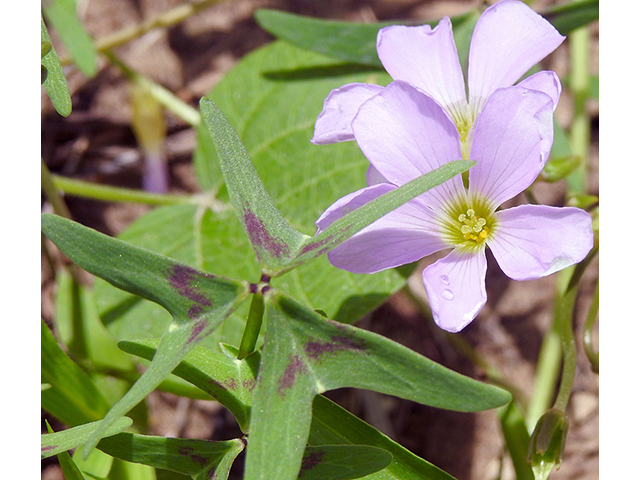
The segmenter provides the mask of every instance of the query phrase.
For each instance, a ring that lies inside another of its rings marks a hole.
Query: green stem
[[[534,393],[531,397],[527,411],[526,420],[527,429],[531,432],[535,426],[538,420],[551,405],[562,358],[562,348],[559,334],[555,326],[548,330],[543,339],[536,368],[535,382],[533,391]]]
[[[240,361],[255,351],[255,349],[259,334],[261,329],[264,311],[264,298],[261,292],[257,291],[253,296],[247,321],[239,349],[238,358]]]
[[[199,111],[187,103],[182,100],[166,88],[146,77],[136,72],[120,60],[113,52],[105,51],[104,55],[115,65],[133,82],[141,86],[163,106],[187,123],[193,127],[197,127],[200,122],[201,117]]]
[[[95,47],[98,52],[103,53],[126,43],[145,34],[153,29],[169,27],[179,23],[202,10],[221,2],[223,0],[200,0],[192,3],[188,3],[180,5],[168,11],[129,27],[125,28],[96,41]],[[69,57],[61,57],[60,61],[63,66],[70,64],[73,60]]]
[[[590,136],[590,121],[586,106],[590,83],[590,72],[589,68],[590,54],[590,33],[588,27],[584,27],[569,33],[570,67],[569,89],[573,98],[574,114],[569,134],[573,154],[581,157],[581,162],[576,170],[567,176],[567,182],[570,189],[575,193],[586,193],[586,188],[589,158]]]
[[[55,184],[54,179],[44,161],[41,158],[41,185],[49,202],[50,202],[55,213],[66,218],[71,219],[71,215],[64,200],[60,194],[56,185]]]
[[[52,177],[55,187],[68,194],[106,201],[137,203],[152,205],[173,205],[180,204],[197,203],[196,196],[192,195],[172,195],[156,194],[138,190],[96,184],[91,182],[73,179],[61,176],[53,175]]]
[[[561,340],[563,356],[563,363],[561,381],[558,393],[553,407],[562,411],[566,410],[572,390],[575,375],[576,361],[576,347],[573,326],[574,311],[580,280],[589,263],[597,253],[599,247],[595,247],[584,260],[576,266],[566,291],[559,303],[555,320]]]
[[[598,312],[599,306],[599,281],[597,281],[591,305],[585,322],[583,334],[583,344],[587,357],[591,363],[592,369],[595,373],[599,373],[599,354],[595,350],[592,341],[592,332]]]

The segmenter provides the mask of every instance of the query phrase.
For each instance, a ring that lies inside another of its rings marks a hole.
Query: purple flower
[[[464,157],[468,156],[476,118],[489,97],[496,89],[513,85],[523,74],[554,50],[564,39],[550,23],[520,1],[502,0],[485,10],[478,20],[470,43],[468,79],[469,102],[467,102],[465,82],[454,41],[450,19],[445,16],[433,30],[429,25],[411,27],[405,26],[389,26],[378,31],[377,51],[382,64],[393,79],[407,82],[426,93],[442,106],[458,129]],[[354,139],[351,121],[364,101],[383,90],[383,86],[355,82],[333,90],[325,101],[324,108],[317,121],[312,143],[325,144]],[[560,93],[560,81],[553,71],[541,71],[520,82],[519,86],[547,93],[557,103]]]
[[[539,278],[581,261],[593,246],[593,236],[590,215],[578,208],[524,205],[498,210],[500,205],[516,196],[533,183],[545,164],[552,145],[554,100],[545,93],[520,86],[496,89],[487,99],[477,118],[469,158],[478,162],[469,172],[467,188],[459,175],[398,208],[367,227],[330,252],[327,257],[334,266],[356,273],[371,273],[413,262],[438,251],[451,249],[446,256],[424,269],[422,276],[435,321],[443,329],[456,333],[468,325],[486,302],[485,275],[487,266],[485,248],[489,247],[504,273],[515,281]],[[395,81],[361,103],[350,124],[353,136],[372,165],[374,174],[368,177],[368,186],[344,197],[328,208],[316,223],[319,232],[350,211],[399,186],[450,161],[463,158],[458,126],[434,99],[404,81]]]

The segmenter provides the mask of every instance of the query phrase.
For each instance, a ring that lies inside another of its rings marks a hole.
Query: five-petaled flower
[[[469,172],[467,188],[460,175],[417,197],[381,218],[329,252],[328,257],[332,265],[356,273],[371,273],[413,262],[438,251],[452,249],[450,253],[424,269],[422,276],[434,318],[439,326],[448,331],[458,332],[473,320],[486,301],[485,278],[487,263],[484,250],[488,245],[504,273],[516,280],[539,278],[581,261],[593,246],[593,236],[590,214],[578,208],[526,205],[497,210],[500,205],[516,196],[532,184],[547,161],[553,138],[553,100],[545,93],[518,86],[498,89],[489,98],[479,115],[469,158],[478,162]],[[430,97],[406,82],[395,81],[362,104],[351,124],[355,139],[377,173],[378,181],[339,200],[327,209],[316,223],[320,231],[350,211],[419,176],[462,156],[458,130],[444,110]]]
[[[469,158],[478,162],[469,172],[466,184],[460,175],[412,200],[368,226],[327,254],[332,265],[356,273],[371,273],[413,262],[440,250],[451,250],[447,255],[424,269],[422,277],[435,321],[445,330],[456,332],[468,325],[486,302],[485,278],[487,265],[485,247],[489,247],[505,275],[517,280],[540,278],[583,260],[594,244],[590,215],[579,208],[524,205],[498,210],[500,206],[529,187],[544,167],[553,141],[553,114],[560,95],[560,83],[554,72],[541,71],[512,86],[527,71],[556,48],[564,38],[548,22],[518,0],[502,0],[483,12],[474,30],[469,55],[469,102],[466,96],[462,70],[459,63],[449,18],[444,18],[436,28],[395,26],[382,29],[378,35],[378,55],[394,81],[386,87],[366,84],[350,84],[331,92],[317,121],[312,143],[321,144],[355,140],[370,162],[366,187],[346,196],[331,205],[316,222],[319,232],[352,210],[454,159]]]
[[[496,89],[513,85],[526,72],[558,47],[564,39],[549,22],[518,0],[502,0],[485,10],[478,20],[471,39],[468,61],[468,80],[469,102],[467,98],[464,77],[454,40],[451,21],[445,16],[433,30],[429,25],[417,26],[390,26],[379,30],[377,41],[378,55],[384,67],[394,80],[406,81],[423,91],[441,105],[454,122],[459,132],[463,156],[467,159],[478,115],[489,97]],[[324,108],[317,121],[312,142],[318,144],[328,144],[340,141],[354,140],[351,122],[361,104],[367,99],[380,92],[384,86],[363,83],[353,83],[333,90],[325,101]],[[561,83],[553,71],[542,71],[528,77],[517,85],[530,89],[544,92],[551,96],[556,105],[560,95]]]

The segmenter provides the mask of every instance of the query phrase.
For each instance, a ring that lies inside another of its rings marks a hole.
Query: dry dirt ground
[[[236,0],[221,3],[174,27],[153,31],[116,49],[123,60],[194,106],[243,55],[272,40],[254,21],[251,14],[257,7],[270,7],[316,17],[362,21],[416,18],[430,20],[462,13],[481,1],[357,0]],[[56,115],[45,96],[42,101],[42,157],[53,172],[86,180],[135,188],[140,188],[140,157],[131,128],[126,82],[118,70],[102,60],[99,73],[93,80],[72,69],[67,73],[73,100],[73,111],[67,119]],[[338,391],[332,397],[416,453],[462,480],[492,480],[499,477],[501,459],[506,458],[497,415],[492,411],[475,414],[451,413],[364,391]],[[487,282],[489,302],[477,319],[459,335],[471,345],[510,382],[527,394],[532,392],[534,371],[543,335],[552,321],[554,278],[525,282],[509,281],[490,258]],[[479,379],[485,374],[456,349],[421,313],[415,300],[400,292],[359,324],[387,336],[452,369]],[[551,477],[557,480],[593,480],[599,477],[599,383],[580,347],[574,392],[569,407],[571,422],[564,463]],[[166,394],[152,394],[148,399],[153,434],[216,439],[235,433],[228,427],[232,422],[216,402],[191,401]],[[80,0],[82,22],[96,39],[175,7],[181,0]],[[75,220],[114,236],[149,208],[139,205],[107,203],[67,197],[68,205]],[[172,192],[192,192],[197,188],[189,158],[196,142],[192,129],[170,114],[166,148],[170,168]],[[596,104],[588,106],[592,116],[592,137],[590,193],[598,194],[598,109]],[[43,271],[43,318],[53,323],[51,272],[44,266]],[[536,186],[536,195],[543,203],[562,204],[564,185]],[[586,276],[578,324],[582,323],[598,270],[597,260],[591,265]],[[566,75],[568,52],[564,44],[544,65]],[[560,123],[567,125],[572,115],[569,98],[564,98],[557,113]],[[62,477],[55,462],[44,462],[42,479],[58,479]],[[598,24],[592,27],[593,74],[598,72]],[[502,480],[515,478],[507,462],[502,468]],[[412,278],[411,289],[419,299],[423,293]],[[541,0],[531,5],[538,10],[554,2]]]

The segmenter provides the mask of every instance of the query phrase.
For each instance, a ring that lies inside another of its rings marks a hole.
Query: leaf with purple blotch
[[[254,395],[246,464],[245,480],[276,478],[283,480],[295,479],[301,464],[312,418],[312,403],[315,396],[329,390],[346,387],[363,388],[444,409],[466,412],[472,412],[499,407],[511,399],[510,393],[496,387],[479,382],[450,370],[391,340],[371,332],[329,320],[314,312],[274,289],[270,289],[264,294],[267,307],[265,338],[261,365]]]
[[[221,344],[222,353],[213,351],[200,346],[195,346],[185,357],[173,372],[177,376],[191,383],[210,395],[227,408],[232,413],[244,433],[248,432],[250,413],[251,399],[255,384],[260,361],[258,351],[238,361],[238,351],[233,347]],[[154,356],[159,342],[155,338],[135,341],[123,341],[118,344],[120,348],[126,352],[151,360]]]
[[[202,118],[216,147],[219,161],[226,187],[237,215],[247,234],[265,273],[275,275],[286,266],[291,255],[296,250],[306,236],[291,226],[278,210],[259,177],[243,144],[238,135],[215,103],[207,98],[203,98],[200,103]]]
[[[245,448],[242,439],[235,439],[224,441],[214,441],[195,439],[172,438],[126,433],[120,434],[101,440],[97,447],[104,452],[112,456],[129,462],[145,464],[159,469],[168,470],[188,475],[195,480],[226,480],[233,462],[237,456]]]
[[[73,427],[60,431],[41,435],[41,459],[47,458],[65,451],[73,449],[83,444],[100,423],[100,421],[93,422]],[[122,417],[115,421],[105,433],[105,437],[114,435],[131,426],[133,422],[129,417]]]
[[[321,395],[317,395],[313,402],[313,417],[308,444],[315,446],[338,445],[367,445],[380,448],[392,454],[394,461],[382,470],[377,472],[375,477],[384,480],[411,478],[417,480],[455,480],[442,470],[410,452],[365,422]],[[238,349],[222,344],[222,350],[227,359],[222,358],[221,353],[197,346],[185,358],[173,373],[213,396],[223,403],[235,415],[244,433],[248,433],[248,421],[260,360],[259,350],[242,360],[237,359]],[[122,342],[118,344],[126,351],[149,359],[153,354],[158,341],[150,340],[131,342]],[[306,460],[307,470],[317,457],[314,449],[306,447],[301,469],[302,471]],[[321,349],[321,343],[311,347],[312,352]],[[346,466],[344,457],[342,463]]]
[[[109,411],[98,428],[91,436],[85,445],[82,454],[86,457],[112,422],[126,413],[142,400],[162,382],[197,343],[215,330],[238,306],[250,294],[248,283],[235,281],[202,272],[166,257],[113,238],[56,215],[44,214],[42,218],[42,229],[45,235],[55,243],[62,252],[78,265],[93,274],[102,278],[118,288],[140,296],[163,306],[173,317],[173,321],[161,339],[154,359],[132,388]]]

